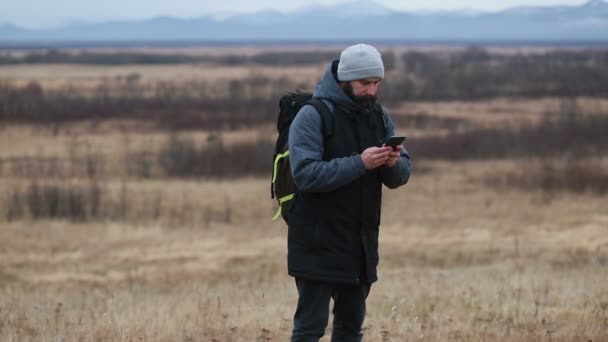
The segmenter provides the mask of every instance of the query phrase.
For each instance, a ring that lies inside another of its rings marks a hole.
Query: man
[[[393,190],[409,180],[410,170],[409,154],[399,145],[395,150],[382,144],[394,134],[394,125],[388,113],[375,103],[379,84],[385,74],[380,53],[371,45],[359,44],[347,48],[340,54],[340,60],[332,62],[316,88],[313,96],[322,99],[332,113],[333,134],[324,138],[321,117],[311,105],[303,107],[290,127],[289,146],[292,174],[298,190],[287,213],[288,231],[288,271],[295,279],[299,297],[294,319],[292,341],[318,341],[324,334],[328,322],[330,297],[334,299],[332,341],[361,341],[361,329],[366,309],[365,303],[372,283],[377,280],[378,248],[382,183]]]

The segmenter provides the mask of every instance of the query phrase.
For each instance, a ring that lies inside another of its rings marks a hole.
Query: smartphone
[[[401,144],[407,138],[403,136],[393,136],[386,141],[385,145],[387,146],[391,146],[394,150],[398,148],[396,147]]]

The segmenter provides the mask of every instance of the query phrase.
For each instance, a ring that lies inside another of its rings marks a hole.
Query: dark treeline
[[[252,55],[233,54],[229,55],[201,55],[170,53],[119,52],[67,52],[55,49],[41,52],[31,52],[22,56],[12,56],[8,53],[0,54],[0,65],[21,64],[42,64],[46,63],[61,64],[83,64],[106,65],[147,64],[169,64],[202,63],[211,62],[226,65],[258,64],[263,65],[304,65],[322,63],[338,58],[340,51],[314,51],[292,52],[264,52]],[[389,62],[394,59],[389,58]]]
[[[35,64],[74,64],[97,65],[126,65],[133,64],[156,65],[203,63],[213,63],[230,66],[247,65],[278,66],[292,66],[318,64],[324,63],[339,58],[339,51],[325,51],[275,52],[262,52],[251,55],[234,54],[230,55],[201,55],[169,53],[117,52],[118,53],[102,52],[67,52],[59,50],[50,50],[42,52],[31,52],[22,56],[13,56],[7,53],[0,55],[0,65]],[[392,70],[395,65],[395,55],[390,51],[383,54],[383,61],[387,70]]]
[[[0,55],[0,65],[21,64],[42,64],[46,63],[59,64],[85,64],[108,65],[139,64],[173,64],[214,61],[213,57],[209,56],[193,56],[182,54],[163,54],[129,53],[125,52],[117,53],[94,53],[90,52],[70,53],[57,50],[50,50],[43,52],[32,52],[22,56],[16,57],[8,54]]]
[[[432,136],[410,139],[407,145],[418,158],[429,160],[452,160],[456,161],[469,160],[512,158],[564,157],[571,159],[578,159],[604,155],[608,147],[608,116],[604,114],[588,115],[576,111],[565,114],[548,114],[538,125],[521,128],[478,128],[459,133],[453,133],[443,136]]]
[[[73,120],[123,118],[152,120],[169,129],[211,129],[247,127],[273,122],[276,116],[279,95],[299,89],[312,90],[315,84],[306,84],[296,79],[266,77],[255,75],[219,82],[202,80],[194,82],[160,82],[153,84],[142,82],[140,74],[128,74],[120,81],[100,80],[99,85],[91,91],[72,88],[46,90],[36,81],[22,87],[0,80],[0,120],[45,123],[60,123]],[[395,71],[388,73],[382,84],[381,102],[387,104],[418,100],[479,100],[503,96],[526,97],[547,97],[608,96],[608,50],[556,51],[539,54],[519,54],[511,55],[491,54],[482,49],[471,48],[457,53],[421,52],[406,52],[399,63],[390,52],[385,55],[388,63],[393,64]],[[322,53],[308,52],[266,52],[246,58],[271,65],[284,65],[331,59]],[[89,56],[86,54],[74,55],[61,52],[48,52],[45,56],[67,58]],[[104,57],[130,59],[127,54],[110,55],[98,54],[99,58]],[[174,58],[167,54],[158,58]],[[173,56],[177,58],[191,58],[186,56]],[[218,96],[218,88],[223,89]]]
[[[386,79],[385,86],[389,90],[388,99],[405,99],[443,100],[456,99],[473,100],[499,96],[519,96],[528,97],[551,96],[608,96],[608,50],[562,51],[555,51],[539,54],[491,54],[480,48],[470,48],[465,51],[451,54],[408,52],[402,56],[405,72],[399,77]]]
[[[9,122],[28,122],[55,125],[67,122],[81,120],[139,119],[157,123],[159,128],[171,130],[180,129],[199,129],[212,130],[250,127],[275,120],[277,103],[273,96],[248,98],[212,97],[191,96],[183,93],[179,88],[165,84],[159,84],[154,89],[152,95],[146,95],[143,90],[131,88],[119,95],[115,95],[105,86],[99,86],[92,95],[87,95],[71,89],[46,91],[35,81],[23,87],[13,87],[0,84],[0,119]],[[229,86],[229,91],[236,96],[241,94],[242,83]],[[290,83],[289,87],[296,87]]]

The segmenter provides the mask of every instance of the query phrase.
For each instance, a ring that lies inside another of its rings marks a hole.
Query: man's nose
[[[366,89],[366,95],[376,95],[377,90],[378,86],[377,84],[370,84]]]

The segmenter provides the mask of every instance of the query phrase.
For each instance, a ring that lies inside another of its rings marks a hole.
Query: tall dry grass
[[[217,203],[213,200],[226,196],[233,213],[232,221],[212,220],[207,226],[199,222],[93,222],[85,224],[55,220],[3,222],[0,231],[0,338],[4,341],[38,340],[257,341],[288,339],[297,296],[292,279],[286,275],[285,229],[282,222],[271,223],[272,201],[259,198],[267,188],[267,181],[251,179],[234,182],[163,182],[157,185],[175,191],[166,200],[178,202],[184,193],[192,194],[188,203]],[[600,271],[608,265],[607,240],[604,232],[608,219],[605,213],[606,198],[585,194],[558,195],[548,201],[541,191],[525,192],[516,188],[496,189],[485,184],[484,179],[497,170],[517,169],[517,163],[505,161],[431,164],[428,172],[414,175],[408,187],[385,193],[380,246],[381,254],[380,281],[372,287],[365,326],[366,341],[468,341],[472,340],[539,341],[604,340],[608,329],[608,293],[605,287],[608,274]]]

